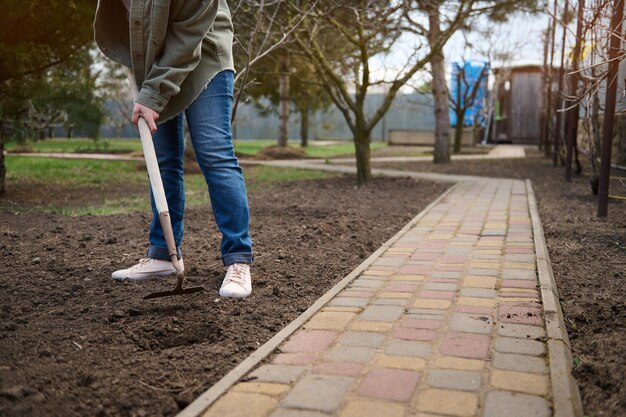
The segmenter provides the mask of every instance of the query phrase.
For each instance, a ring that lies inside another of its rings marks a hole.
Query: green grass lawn
[[[140,211],[149,211],[148,180],[145,169],[137,169],[137,162],[114,161],[71,160],[13,156],[9,154],[6,158],[7,174],[7,183],[12,183],[26,190],[39,190],[43,202],[35,204],[23,204],[0,200],[0,210],[7,210],[18,213],[39,212],[61,213],[69,216],[122,214]],[[246,185],[249,191],[267,189],[278,186],[287,181],[297,181],[324,178],[334,175],[320,171],[301,170],[286,168],[260,166],[245,168]],[[209,200],[205,182],[202,174],[185,174],[186,203],[188,207],[207,205]],[[81,204],[63,204],[58,201],[63,199],[57,195],[54,203],[46,203],[45,193],[52,189],[57,194],[67,195],[70,200],[72,195],[94,193],[93,202],[87,196]],[[128,195],[119,196],[120,192],[114,193],[117,188],[128,191]],[[113,196],[108,199],[107,194]]]
[[[23,146],[19,146],[14,143],[9,143],[5,146],[8,151],[15,150],[37,152],[60,153],[74,153],[78,152],[85,153],[94,152],[129,153],[142,150],[139,139],[101,139],[97,141],[84,138],[74,138],[70,139],[60,138],[54,138],[41,141],[29,141]],[[344,143],[319,146],[310,145],[305,151],[307,156],[317,158],[329,158],[341,156],[349,156],[354,154],[354,146],[352,142],[348,141]],[[234,142],[236,152],[245,155],[253,156],[266,147],[276,145],[276,140],[260,139],[258,140],[238,140]],[[387,143],[379,142],[372,142],[370,149],[374,150],[387,147]],[[300,144],[293,142],[288,145],[297,149]]]

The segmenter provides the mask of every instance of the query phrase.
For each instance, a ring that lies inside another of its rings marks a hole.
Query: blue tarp
[[[476,84],[479,83],[478,89],[472,106],[467,109],[464,115],[463,124],[468,127],[473,125],[477,114],[481,119],[480,114],[484,107],[488,92],[488,79],[489,63],[484,61],[466,61],[461,63],[456,62],[452,63],[452,72],[449,90],[451,97],[455,100],[460,100],[463,104],[463,98],[467,91],[471,92]],[[452,105],[449,110],[451,125],[456,127],[457,121],[456,114]],[[458,78],[461,72],[460,92],[458,87],[459,85]],[[486,73],[482,71],[486,68]],[[465,82],[463,81],[463,71]]]

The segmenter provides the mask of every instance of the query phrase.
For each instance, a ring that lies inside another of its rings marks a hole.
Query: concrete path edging
[[[526,180],[526,185],[533,232],[539,282],[545,317],[549,363],[549,368],[554,409],[553,417],[583,417],[582,403],[579,390],[571,372],[573,361],[570,343],[565,326],[563,313],[560,304],[558,292],[552,269],[542,225],[539,216],[536,197],[530,180]]]
[[[269,355],[281,344],[335,296],[374,262],[395,242],[399,239],[435,206],[455,189],[459,183],[449,188],[410,221],[397,233],[387,241],[343,279],[336,284],[305,311],[259,348],[210,388],[193,401],[189,406],[176,415],[176,417],[198,417],[232,386]]]

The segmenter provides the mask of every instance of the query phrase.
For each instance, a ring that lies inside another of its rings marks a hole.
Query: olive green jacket
[[[133,0],[129,11],[120,0],[98,0],[94,26],[95,40],[102,53],[112,60],[132,69],[139,92],[136,101],[160,113],[159,122],[168,120],[185,110],[206,87],[208,83],[218,72],[229,69],[234,70],[232,51],[233,29],[229,10],[226,0]]]

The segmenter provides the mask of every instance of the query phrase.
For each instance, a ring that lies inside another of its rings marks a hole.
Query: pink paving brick
[[[347,291],[343,291],[336,296],[338,297],[359,298],[370,298],[374,295],[373,294],[372,292],[364,291],[357,291],[345,290]]]
[[[455,312],[467,313],[476,314],[492,314],[493,312],[493,308],[491,307],[474,306],[466,305],[458,305],[456,306],[455,307]]]
[[[439,249],[445,248],[450,243],[446,240],[428,240],[421,242],[419,245],[420,248]]]
[[[363,379],[357,390],[357,394],[365,397],[376,398],[395,401],[408,401],[412,395],[420,378],[418,373],[406,370],[383,368],[374,368]]]
[[[400,327],[394,332],[393,336],[398,339],[408,340],[425,341],[431,341],[437,337],[437,333],[432,330],[419,329],[404,327]]]
[[[284,352],[320,352],[326,350],[330,346],[337,336],[337,332],[322,330],[301,330],[292,336],[286,344],[280,349]]]
[[[353,376],[359,375],[362,371],[364,365],[350,362],[324,362],[326,363],[321,363],[313,367],[312,371],[313,373],[324,374],[336,375]]]
[[[441,326],[442,322],[441,320],[437,320],[415,319],[404,319],[400,324],[400,326],[405,327],[411,328],[428,329],[437,329]]]
[[[535,281],[529,280],[506,280],[506,279],[502,281],[502,288],[536,288],[537,285]]]
[[[397,271],[401,274],[424,274],[429,272],[432,268],[432,266],[428,265],[406,265],[402,267]]]
[[[506,292],[506,290],[502,290],[502,291],[498,293],[498,297],[503,298],[538,298],[539,296],[537,292],[538,291],[522,292]]]
[[[440,253],[422,252],[418,252],[414,254],[411,256],[411,260],[421,260],[426,261],[431,260],[435,260],[442,256]]]
[[[414,284],[393,283],[384,288],[385,291],[392,292],[413,292],[417,290],[418,286]]]
[[[426,290],[421,290],[418,295],[420,298],[441,299],[450,299],[454,298],[455,292],[453,291],[446,291]]]
[[[445,335],[440,348],[440,353],[447,355],[461,357],[480,359],[487,359],[489,355],[490,336],[485,335],[469,333],[453,332],[445,334]]]
[[[526,324],[538,326],[542,326],[543,322],[541,316],[540,308],[532,307],[501,305],[498,309],[498,315],[499,321],[509,323]]]
[[[319,353],[313,352],[306,352],[302,353],[282,353],[275,356],[273,363],[277,364],[298,365],[304,365],[309,364],[315,361],[319,355]]]
[[[439,263],[446,264],[461,264],[465,263],[467,259],[467,255],[443,255],[438,261]]]

